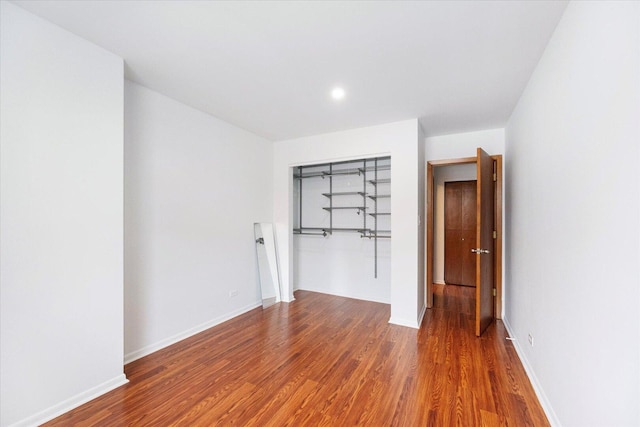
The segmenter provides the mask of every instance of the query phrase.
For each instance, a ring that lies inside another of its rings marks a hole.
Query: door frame
[[[464,158],[428,161],[426,177],[426,214],[427,218],[426,229],[426,249],[425,253],[426,271],[425,285],[426,291],[426,308],[433,308],[433,275],[434,237],[435,200],[434,187],[434,169],[440,167],[464,164],[477,164],[477,157],[466,157]],[[494,272],[496,295],[494,299],[494,318],[502,319],[502,256],[503,238],[502,227],[503,215],[502,208],[503,202],[502,198],[503,180],[502,166],[503,160],[502,155],[494,155],[490,157],[494,160],[496,177],[495,186],[495,226],[497,234],[495,245]]]

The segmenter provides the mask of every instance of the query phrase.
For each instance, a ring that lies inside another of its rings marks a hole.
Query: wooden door
[[[493,310],[494,248],[493,232],[494,224],[494,160],[479,147],[477,153],[477,222],[476,239],[477,245],[474,250],[477,261],[476,268],[476,335],[480,336],[493,320],[494,314]]]
[[[444,276],[446,284],[452,284],[470,286],[475,286],[476,270],[476,257],[470,250],[476,247],[476,203],[477,185],[475,180],[467,181],[449,182],[445,183],[444,218],[445,255],[444,260]]]

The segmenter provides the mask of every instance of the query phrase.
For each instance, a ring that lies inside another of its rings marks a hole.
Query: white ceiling
[[[16,4],[124,58],[126,78],[266,138],[280,140],[419,117],[427,136],[500,127],[505,125],[566,6],[566,1],[336,1],[332,2],[274,1],[46,1],[15,1]],[[333,85],[343,85],[348,95],[338,104],[329,97]]]

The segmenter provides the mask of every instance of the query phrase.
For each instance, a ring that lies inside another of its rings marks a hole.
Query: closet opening
[[[384,156],[293,167],[293,290],[307,290],[372,301],[390,303],[391,219],[392,212],[391,175],[391,157]]]

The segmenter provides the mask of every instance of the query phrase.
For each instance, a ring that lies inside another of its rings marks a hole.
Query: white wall
[[[477,153],[476,150],[480,146],[486,152],[491,155],[495,155],[504,154],[505,146],[505,130],[501,128],[438,136],[434,136],[428,137],[424,140],[426,161],[454,159],[469,157],[475,157]]]
[[[261,304],[253,223],[272,221],[272,146],[271,142],[126,80],[125,85],[125,355],[128,362],[212,326]],[[230,296],[231,291],[237,291],[237,296]]]
[[[123,368],[123,60],[9,3],[1,3],[0,115],[2,119],[1,139],[0,267],[1,425],[35,425],[125,382]]]
[[[391,243],[391,322],[416,327],[419,322],[419,314],[423,309],[423,300],[418,301],[419,287],[424,285],[420,273],[420,263],[425,262],[420,258],[419,214],[423,208],[419,206],[419,193],[423,184],[419,179],[419,124],[416,119],[377,126],[277,142],[274,146],[274,212],[282,278],[283,300],[293,300],[293,290],[296,285],[290,282],[293,277],[293,237],[292,233],[293,207],[291,167],[300,165],[387,155],[392,156],[391,192],[393,196],[391,201],[393,237]]]
[[[506,229],[509,246],[506,272],[510,290],[506,303],[506,322],[517,341],[518,350],[537,388],[553,424],[567,426],[640,426],[639,337],[639,211],[640,71],[640,2],[571,2],[561,20],[508,123],[506,148],[508,161],[506,165],[507,197]],[[527,343],[528,333],[533,334],[535,347]]]
[[[465,133],[431,137],[426,138],[424,142],[425,148],[425,161],[456,159],[476,156],[478,147],[482,148],[490,155],[504,155],[505,149],[505,129],[492,129]],[[434,213],[434,283],[444,283],[444,183],[448,181],[471,180],[476,179],[476,164],[456,165],[438,167],[434,169],[434,187],[436,199]],[[503,285],[503,297],[507,290]],[[503,167],[507,159],[503,156]],[[503,204],[503,218],[505,213]],[[507,183],[502,184],[506,187]]]

